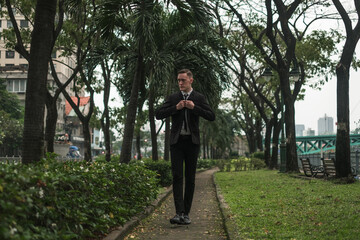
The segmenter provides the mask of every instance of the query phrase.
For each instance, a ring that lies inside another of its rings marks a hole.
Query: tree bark
[[[337,82],[337,124],[336,147],[336,159],[335,164],[337,177],[348,177],[351,173],[350,141],[349,120],[349,68],[345,66],[340,62],[336,68]]]
[[[137,108],[139,85],[141,80],[141,76],[143,73],[143,57],[138,50],[138,55],[136,71],[134,76],[134,80],[132,86],[130,99],[127,111],[127,115],[124,130],[124,134],[120,158],[120,162],[129,163],[131,159],[131,153],[134,130]]]
[[[44,156],[44,116],[46,97],[46,86],[48,71],[48,62],[52,51],[53,43],[54,21],[55,19],[57,0],[38,0],[36,5],[34,27],[31,40],[30,55],[26,94],[24,124],[22,162],[25,164],[38,161]]]
[[[296,138],[295,135],[295,112],[294,101],[292,101],[292,96],[287,96],[289,97],[284,99],[286,109],[285,110],[285,114],[286,142],[286,172],[299,172],[299,168],[297,158]]]
[[[47,113],[46,117],[45,138],[45,152],[54,152],[54,141],[56,129],[57,120],[58,116],[57,105],[56,106],[57,100],[58,99],[53,99],[50,95],[48,92],[46,104]]]
[[[104,110],[101,119],[101,126],[104,134],[105,152],[105,158],[108,163],[111,159],[111,152],[110,131],[110,122],[109,107],[110,89],[111,85],[110,76],[111,72],[109,68],[106,66],[108,66],[106,60],[105,60],[101,62],[102,71],[104,82],[103,98]]]
[[[151,135],[152,153],[152,159],[154,160],[158,160],[158,151],[157,138],[155,120],[154,101],[155,101],[154,90],[151,86],[149,92],[148,106],[149,108],[149,118]]]
[[[271,158],[270,160],[271,150],[270,146],[271,144],[271,136],[274,124],[274,118],[271,118],[266,125],[265,139],[264,142],[264,154],[265,162],[268,168],[271,169],[271,164],[270,166]]]
[[[278,160],[279,142],[279,137],[281,130],[281,121],[276,121],[276,123],[274,125],[273,135],[272,144],[272,152],[270,164],[270,169],[277,169],[278,167]]]

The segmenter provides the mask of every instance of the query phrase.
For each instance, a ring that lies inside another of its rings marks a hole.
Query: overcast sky
[[[333,117],[334,121],[334,130],[336,133],[336,128],[335,123],[337,120],[337,107],[336,88],[337,81],[335,76],[324,85],[321,91],[318,90],[314,90],[310,88],[306,88],[305,98],[304,101],[297,101],[295,104],[295,118],[296,124],[304,124],[306,129],[310,128],[316,131],[317,135],[317,122],[319,118],[324,116],[325,114],[330,117]],[[349,89],[350,99],[350,104],[349,108],[350,112],[350,129],[352,130],[356,128],[355,120],[357,122],[360,118],[360,72],[351,71],[350,78],[350,85]]]

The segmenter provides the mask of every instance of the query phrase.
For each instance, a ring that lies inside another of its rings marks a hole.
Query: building
[[[306,129],[304,132],[304,136],[315,136],[315,130],[314,130],[310,128]]]
[[[298,125],[295,125],[296,136],[298,137],[303,136],[303,133],[305,129],[305,125],[301,124],[296,124]]]
[[[324,117],[318,119],[318,135],[333,135],[334,133],[334,122],[333,118],[328,116],[325,113]]]

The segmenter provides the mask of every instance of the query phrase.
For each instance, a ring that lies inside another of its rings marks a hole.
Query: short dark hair
[[[182,69],[178,71],[178,74],[181,74],[186,73],[189,78],[193,78],[193,73],[188,69]]]

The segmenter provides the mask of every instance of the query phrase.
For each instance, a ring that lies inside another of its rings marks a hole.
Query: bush
[[[200,169],[207,169],[217,166],[217,160],[213,159],[198,159],[197,164],[197,168]]]
[[[265,160],[264,152],[255,152],[251,154],[251,158],[256,158],[260,159]]]
[[[226,164],[225,160],[221,159],[223,160],[219,160],[217,163],[217,165],[221,172],[223,172],[225,169],[225,164]]]
[[[155,161],[151,159],[142,159],[141,161],[137,160],[131,162],[133,163],[140,164],[145,166],[145,168],[146,168],[153,171],[157,173],[157,178],[159,181],[159,183],[163,188],[172,184],[172,176],[171,163],[170,161],[160,160]]]
[[[110,228],[124,223],[150,203],[156,197],[158,188],[155,173],[138,165],[121,164],[117,161],[107,162],[103,161],[87,162],[83,161],[79,162],[72,161],[60,162],[52,160],[45,160],[38,163],[25,165],[19,164],[0,164],[0,210],[1,214],[0,231],[0,239],[83,239],[107,232]]]
[[[266,167],[266,164],[264,160],[263,159],[255,158],[251,158],[250,163],[252,167],[252,169],[257,170],[262,169]]]

